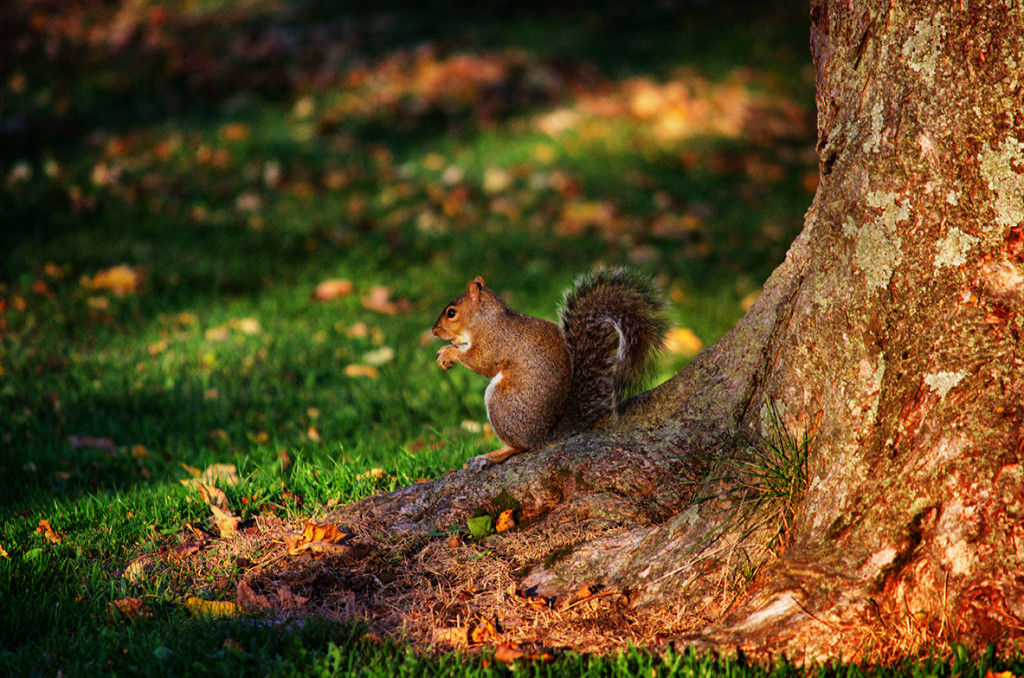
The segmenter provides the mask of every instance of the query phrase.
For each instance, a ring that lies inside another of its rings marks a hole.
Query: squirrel
[[[482,276],[470,281],[462,294],[445,307],[431,331],[436,337],[453,342],[438,350],[435,361],[443,371],[459,363],[491,380],[484,395],[488,418],[503,447],[478,458],[484,462],[498,463],[517,453],[562,440],[588,428],[607,411],[618,417],[620,404],[646,377],[662,345],[668,324],[664,314],[665,303],[652,281],[629,268],[599,269],[579,277],[565,293],[557,324],[514,311],[486,286]]]

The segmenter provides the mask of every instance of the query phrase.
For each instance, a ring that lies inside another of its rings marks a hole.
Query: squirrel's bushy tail
[[[560,312],[560,320],[573,360],[573,373],[567,409],[558,428],[561,437],[568,436],[587,428],[603,414],[610,411],[617,416],[619,405],[640,386],[652,367],[653,358],[662,348],[668,322],[664,314],[664,300],[650,279],[630,268],[601,269],[580,276],[566,294]]]

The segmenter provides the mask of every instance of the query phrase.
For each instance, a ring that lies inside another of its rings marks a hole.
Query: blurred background
[[[672,301],[671,351],[660,371],[664,379],[739,320],[799,229],[817,182],[807,8],[802,0],[710,2],[343,2],[228,0],[7,0],[0,21],[0,505],[20,509],[42,499],[161,485],[214,462],[236,463],[243,474],[273,467],[279,474],[299,463],[397,469],[395,483],[440,472],[487,448],[482,378],[463,370],[439,373],[428,331],[441,309],[477,274],[521,311],[553,319],[564,286],[596,264],[631,264],[655,276]]]

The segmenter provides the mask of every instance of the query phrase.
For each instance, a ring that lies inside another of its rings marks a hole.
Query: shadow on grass
[[[757,140],[747,118],[727,137],[697,126],[689,137],[660,145],[629,106],[647,91],[623,89],[634,78],[657,100],[698,109],[698,89],[725,100],[762,87],[808,103],[806,13],[800,2],[662,2],[345,3],[288,2],[112,3],[88,0],[70,6],[15,0],[0,19],[0,69],[5,85],[0,133],[0,297],[8,310],[25,303],[26,313],[7,311],[0,335],[0,414],[8,447],[0,490],[8,499],[129,488],[153,478],[173,478],[176,464],[229,453],[208,441],[211,429],[263,427],[289,447],[304,444],[301,412],[321,407],[323,432],[358,438],[388,425],[388,403],[415,389],[396,381],[359,391],[342,379],[317,376],[303,394],[314,334],[322,330],[349,361],[370,350],[332,329],[339,320],[308,310],[308,292],[320,279],[341,274],[360,282],[385,284],[413,303],[412,317],[381,320],[392,339],[413,346],[435,311],[469,275],[481,274],[512,292],[524,310],[549,314],[558,289],[594,261],[637,261],[711,305],[754,289],[782,256],[810,196],[802,184],[809,136],[785,132]],[[212,378],[201,362],[211,349],[198,329],[182,342],[189,369],[171,387],[138,365],[169,331],[160,318],[187,310],[218,317],[234,304],[251,313],[262,304],[263,318],[311,316],[283,326],[274,358],[251,373]],[[78,280],[122,261],[145,273],[144,294],[103,307]],[[408,413],[393,437],[414,437],[432,413],[429,392],[401,405]],[[115,437],[119,453],[68,449],[67,437],[80,434]],[[567,110],[575,127],[563,136],[538,131],[535,117]],[[503,191],[487,187],[490,166],[505,167]],[[355,302],[337,312],[350,325],[361,311]],[[259,383],[246,398],[231,395],[247,379]],[[448,416],[455,422],[481,413],[462,406]],[[140,460],[124,452],[142,443],[150,456]],[[421,367],[409,362],[405,377],[415,380]],[[340,357],[327,351],[316,359],[327,365]],[[768,153],[767,172],[750,160]],[[707,324],[712,339],[728,328]],[[315,394],[335,392],[326,404]]]

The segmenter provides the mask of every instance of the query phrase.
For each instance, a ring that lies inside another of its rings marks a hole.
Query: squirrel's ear
[[[478,306],[480,301],[480,293],[484,286],[482,278],[479,276],[467,284],[466,293],[467,299],[473,304]]]

